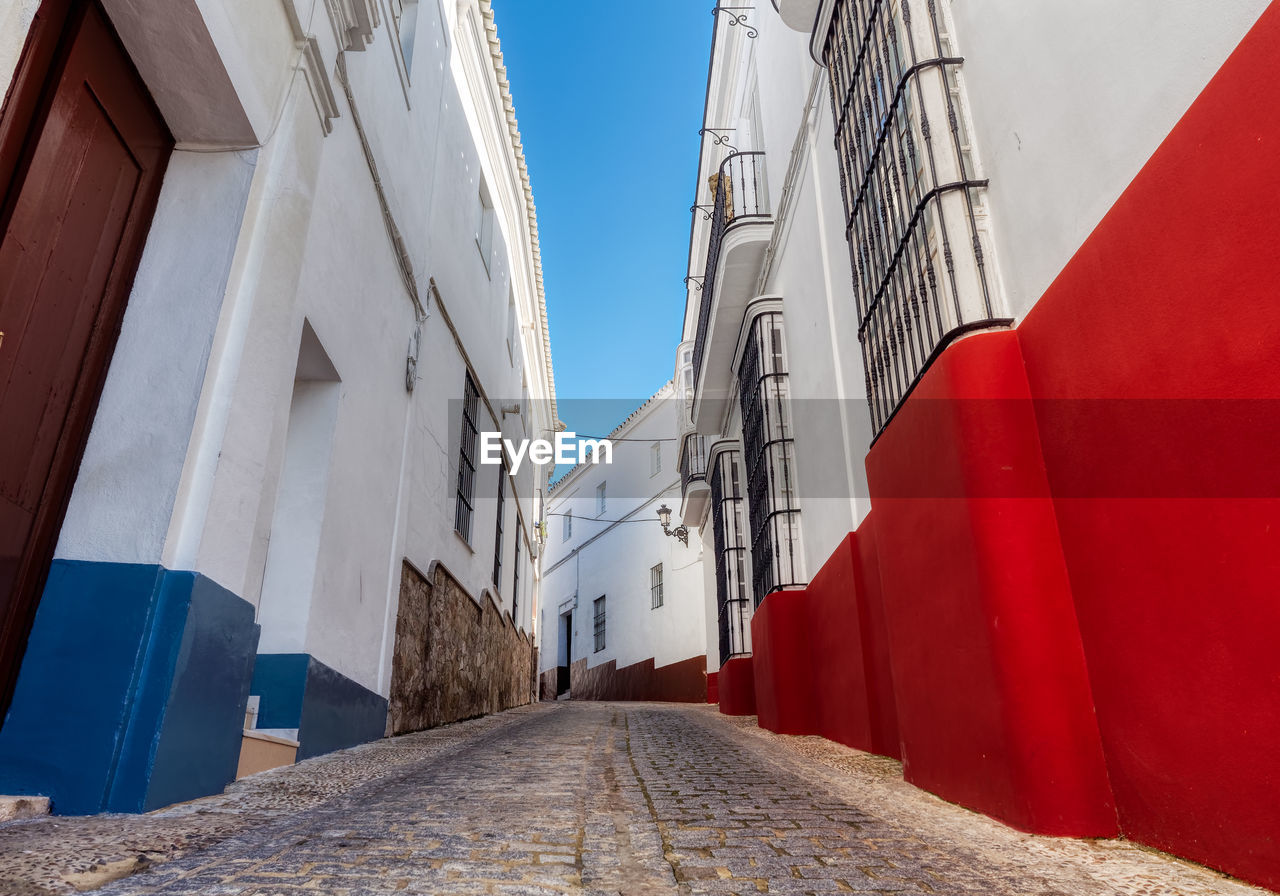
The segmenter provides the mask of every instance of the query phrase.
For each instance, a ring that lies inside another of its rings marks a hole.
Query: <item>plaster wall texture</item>
[[[421,4],[410,65],[386,3],[371,0],[311,4],[302,0],[185,0],[167,17],[148,16],[149,0],[106,0],[114,22],[178,140],[57,552],[59,559],[158,563],[202,573],[258,608],[264,649],[306,653],[378,695],[389,694],[403,559],[422,569],[442,560],[472,595],[488,589],[526,637],[533,635],[538,587],[534,524],[546,474],[528,464],[506,487],[502,588],[493,584],[498,467],[480,467],[470,544],[453,533],[461,395],[469,367],[483,395],[480,426],[515,438],[549,433],[556,426],[534,232],[511,114],[495,66],[491,14],[486,0]],[[321,506],[304,508],[315,517],[315,547],[277,563],[283,582],[313,588],[276,616],[261,605],[273,538],[298,508],[278,504],[292,457],[302,452],[327,469]],[[331,436],[290,427],[303,333],[312,333],[333,366]],[[25,1],[4,10],[0,71],[8,79],[36,4]],[[367,47],[331,19],[334,14],[370,17]],[[420,327],[416,390],[405,391],[406,353]],[[491,243],[479,249],[482,188],[492,209]],[[516,538],[521,539],[520,599],[512,594]],[[402,251],[411,271],[412,291],[398,261]]]
[[[18,0],[18,2],[7,3],[4,9],[0,11],[0,76],[6,84],[10,82],[19,60],[25,39],[41,0]]]
[[[1265,9],[1269,0],[1224,0],[1210,4],[1167,4],[1146,0],[1120,4],[1091,0],[1066,6],[1045,6],[1028,16],[1019,0],[990,0],[984,3],[948,3],[960,53],[966,58],[960,73],[970,98],[970,113],[980,165],[992,175],[988,194],[1008,309],[1019,320],[1031,309]]]
[[[662,532],[656,511],[664,502],[675,514],[681,500],[675,434],[679,406],[669,383],[611,436],[634,441],[615,441],[612,465],[580,465],[559,480],[548,502],[550,534],[543,569],[542,632],[557,632],[563,625],[560,608],[574,599],[572,660],[585,660],[589,669],[615,660],[618,669],[652,658],[657,668],[704,654],[707,645],[702,548],[696,532],[691,532],[688,548]],[[600,652],[594,650],[593,600],[606,596],[606,645]],[[539,663],[543,672],[564,664],[562,637],[560,645],[548,639]],[[662,563],[664,604],[653,609],[650,570]],[[661,438],[662,469],[651,476],[651,445]],[[602,514],[597,505],[597,485],[606,484],[606,505]],[[571,538],[564,539],[563,513],[573,513]]]

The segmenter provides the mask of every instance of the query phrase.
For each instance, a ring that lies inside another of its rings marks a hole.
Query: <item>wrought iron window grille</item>
[[[476,465],[475,456],[478,434],[477,422],[479,397],[476,385],[468,371],[465,378],[463,399],[455,514],[455,531],[470,544],[472,524]]]
[[[501,580],[503,545],[506,479],[507,473],[505,463],[499,467],[499,474],[497,494],[495,545],[493,572],[493,583],[500,599],[501,591]]]
[[[710,473],[711,504],[716,570],[716,587],[720,661],[721,665],[729,659],[750,653],[748,635],[752,611],[747,592],[746,569],[746,546],[743,539],[743,498],[740,483],[738,451],[719,452]]]
[[[794,476],[794,438],[791,426],[782,312],[770,310],[753,318],[737,376],[743,424],[744,465],[750,526],[753,593],[756,607],[770,592],[805,583],[800,571],[800,516]]]
[[[939,351],[959,334],[976,328],[1006,325],[1011,321],[997,313],[999,303],[987,265],[986,232],[981,223],[981,192],[989,182],[977,176],[960,105],[958,71],[964,58],[954,53],[943,28],[936,0],[913,4],[910,0],[837,0],[823,54],[828,73],[848,240],[854,274],[866,387],[874,429],[878,435]]]
[[[706,480],[707,468],[706,442],[705,437],[695,433],[688,433],[681,442],[679,467],[682,487],[682,497],[686,494],[691,483]]]
[[[593,601],[593,620],[594,652],[599,652],[605,649],[606,643],[606,596],[601,596]]]

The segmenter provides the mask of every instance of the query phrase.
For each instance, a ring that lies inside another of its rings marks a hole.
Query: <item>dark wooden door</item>
[[[0,573],[0,713],[7,705],[112,352],[173,141],[159,113],[97,2],[47,0],[33,29],[0,120],[0,334]]]

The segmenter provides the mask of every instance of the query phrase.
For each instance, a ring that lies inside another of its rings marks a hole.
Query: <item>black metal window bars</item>
[[[503,547],[505,499],[506,478],[507,474],[505,462],[500,466],[497,493],[495,548],[493,570],[493,583],[501,603],[501,578]]]
[[[740,483],[738,451],[725,451],[718,454],[710,473],[711,501],[715,555],[720,659],[721,665],[729,659],[750,653],[748,634],[752,611],[747,597],[746,566],[746,546],[743,539],[743,498]]]
[[[651,609],[656,609],[661,608],[664,604],[664,571],[663,564],[659,563],[651,568]]]
[[[681,443],[679,466],[683,496],[687,494],[690,483],[697,481],[705,481],[707,473],[706,441],[704,436],[694,433],[689,433],[683,439]]]
[[[693,369],[695,390],[697,384],[705,351],[722,241],[730,225],[745,221],[769,220],[770,214],[767,185],[765,179],[764,152],[734,152],[722,162],[717,173],[708,179],[713,199],[710,234],[699,309],[698,326],[694,348]]]
[[[478,437],[477,419],[478,415],[478,390],[469,372],[465,379],[463,399],[455,514],[455,529],[469,544],[474,506],[475,468],[475,455]]]
[[[593,618],[594,652],[599,652],[605,649],[606,643],[606,596],[601,596],[593,601]]]
[[[963,59],[955,54],[941,26],[936,0],[837,0],[823,55],[828,69],[846,223],[856,287],[866,385],[874,428],[878,435],[937,353],[956,337],[969,330],[1010,323],[996,316],[996,301],[986,266],[978,191],[988,183],[976,176],[960,109],[958,71]]]
[[[751,324],[738,373],[751,540],[753,592],[756,607],[769,593],[786,587],[805,584],[800,572],[800,511],[797,500],[794,467],[794,443],[788,406],[789,398],[782,312],[770,311],[757,315]]]
[[[519,603],[520,591],[519,587],[520,579],[521,549],[525,531],[522,523],[518,522],[515,543],[515,550],[513,567],[512,604],[512,623],[519,627]]]

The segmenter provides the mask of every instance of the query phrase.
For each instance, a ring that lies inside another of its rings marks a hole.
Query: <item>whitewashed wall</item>
[[[540,662],[541,672],[553,669],[563,661],[555,639],[560,625],[560,606],[576,598],[572,660],[586,658],[590,668],[614,660],[619,668],[652,658],[658,667],[705,654],[707,647],[703,553],[695,531],[686,546],[663,533],[656,511],[664,502],[676,516],[681,498],[675,432],[680,409],[670,382],[610,437],[628,440],[615,442],[612,465],[580,465],[560,479],[548,502],[549,538],[544,561],[542,631],[546,633]],[[593,600],[606,595],[606,649],[594,651]],[[650,569],[658,563],[663,563],[664,606],[652,609]],[[652,473],[651,450],[655,443],[661,447],[661,470]],[[604,482],[607,494],[603,512],[598,508],[597,486]],[[564,515],[573,513],[571,537],[564,538]]]
[[[480,426],[518,436],[546,434],[556,426],[533,234],[522,172],[482,0],[422,0],[417,18],[412,65],[407,64],[386,0],[349,0],[315,5],[294,0],[175,0],[172,17],[182,34],[148,33],[136,2],[108,0],[107,9],[178,140],[58,548],[60,558],[153,563],[202,572],[259,608],[263,651],[306,652],[364,686],[387,695],[402,557],[423,571],[439,560],[477,600],[487,588],[504,610],[511,611],[515,538],[524,535],[517,626],[533,630],[538,592],[534,539],[538,497],[546,478],[527,465],[506,494],[502,589],[492,583],[498,467],[480,467],[470,545],[454,532],[459,406],[468,363],[484,396]],[[291,427],[297,439],[324,450],[299,451],[289,441],[296,380],[319,377],[299,354],[309,331],[332,369],[320,376],[333,404],[331,421]],[[419,321],[377,193],[368,156],[372,157],[424,311],[416,390],[405,389],[405,354]],[[3,9],[0,69],[8,78],[35,5],[24,2]],[[366,48],[330,23],[330,9],[372,11],[378,19]],[[481,178],[494,208],[492,251],[483,259],[475,241]],[[299,456],[323,471],[308,501],[290,501]],[[354,104],[342,87],[345,68]]]

